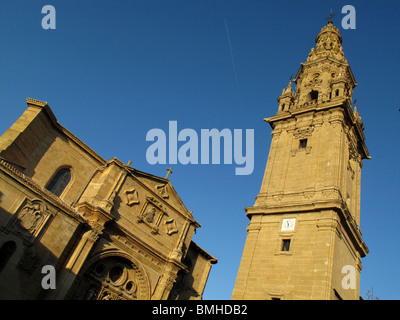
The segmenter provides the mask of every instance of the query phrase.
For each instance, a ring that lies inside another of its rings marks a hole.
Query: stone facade
[[[192,241],[193,234],[200,225],[186,208],[168,179],[142,172],[114,158],[106,161],[65,128],[58,123],[47,103],[27,98],[28,107],[21,117],[0,137],[0,299],[102,299],[106,300],[123,299],[201,299],[211,266],[218,261]],[[41,284],[44,275],[41,271],[44,265],[54,266],[56,271],[56,288],[44,290]]]
[[[234,299],[359,299],[359,277],[361,269],[361,260],[368,252],[360,231],[360,193],[362,160],[370,158],[363,133],[364,127],[356,106],[352,107],[352,96],[356,83],[349,65],[343,54],[342,38],[337,28],[330,21],[316,37],[316,48],[311,50],[306,62],[302,64],[297,74],[278,99],[278,111],[276,115],[265,120],[273,128],[271,145],[261,189],[253,207],[245,208],[250,220],[247,237],[232,297]],[[349,280],[343,286],[343,280],[347,275]]]

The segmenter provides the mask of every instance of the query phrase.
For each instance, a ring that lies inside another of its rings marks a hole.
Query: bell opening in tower
[[[319,95],[318,91],[314,90],[312,90],[308,95],[307,99],[308,101],[309,102],[318,101],[318,93]]]

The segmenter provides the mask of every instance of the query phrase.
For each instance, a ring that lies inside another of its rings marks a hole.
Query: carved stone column
[[[166,266],[162,275],[158,282],[156,289],[152,298],[152,300],[167,300],[170,293],[176,280],[177,276],[177,270],[173,270],[176,269],[172,263],[168,263]]]

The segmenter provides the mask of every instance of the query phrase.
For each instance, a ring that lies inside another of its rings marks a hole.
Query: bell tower
[[[232,299],[359,299],[359,283],[361,268],[361,260],[368,252],[360,230],[360,202],[361,170],[364,159],[370,159],[363,132],[364,127],[352,97],[353,91],[357,84],[342,49],[342,36],[330,20],[317,36],[310,54],[278,99],[279,105],[275,116],[264,119],[272,128],[270,150],[260,192],[256,198],[254,206],[245,209],[250,220],[247,230],[247,237],[233,293]]]

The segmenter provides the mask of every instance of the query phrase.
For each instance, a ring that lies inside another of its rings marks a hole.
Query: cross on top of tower
[[[329,21],[327,22],[329,23],[333,23],[332,17],[333,18],[336,14],[337,13],[332,13],[332,9],[331,8],[329,16],[326,18],[324,19]]]

